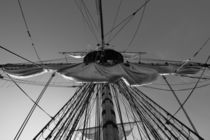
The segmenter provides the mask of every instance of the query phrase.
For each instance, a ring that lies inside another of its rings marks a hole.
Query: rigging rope
[[[95,139],[102,137],[101,136],[100,127],[101,129],[101,114],[100,116],[101,110],[100,106],[101,100],[101,95],[100,91],[102,90],[102,85],[98,86],[96,90],[97,90],[96,93],[97,91],[96,96],[96,104],[95,111],[96,113],[95,126],[98,127],[98,133],[95,134]]]
[[[89,18],[88,22],[89,20],[91,24],[92,22],[93,26],[91,26],[96,28],[93,28],[97,31],[95,32],[99,32],[99,28],[96,23],[93,17],[94,16],[92,16],[90,11],[86,5],[87,4],[83,1],[85,0],[81,0],[81,2],[86,13],[87,17],[88,18]]]
[[[136,114],[137,112],[139,119],[140,117],[141,123],[142,121],[143,131],[146,133],[142,133],[146,135],[143,137],[146,137],[150,140],[151,140],[151,138],[148,132],[148,128],[149,129],[146,122],[144,121],[147,120],[143,118],[145,117],[142,112],[142,111],[138,109],[137,105],[132,95],[131,91],[129,91],[127,87],[121,86],[119,86],[119,88],[124,95],[126,97],[130,104],[133,109],[133,111],[134,109]],[[141,133],[140,134],[141,136]]]
[[[192,89],[187,97],[182,104],[173,115],[173,116],[176,115],[185,104],[191,96],[192,94],[195,90],[203,75],[205,73],[206,67],[205,67],[202,72],[199,79],[197,81]],[[206,61],[205,63],[207,64],[207,63],[210,58],[210,56],[209,56]]]
[[[10,74],[5,74],[10,78],[8,79],[12,79],[11,80],[22,92],[25,96],[35,104],[37,104],[35,105],[39,107],[37,108],[40,108],[48,117],[52,118],[52,116],[48,113],[46,112],[48,111],[46,111],[38,104],[23,90],[24,89],[20,87],[14,79],[10,76],[8,75]]]
[[[175,71],[178,72],[186,65],[196,57],[200,52],[207,44],[210,39],[210,36],[202,45],[193,55],[192,57],[184,61],[184,63]],[[206,64],[207,64],[207,63],[206,62]]]
[[[14,140],[19,140],[20,137],[24,129],[32,115],[37,106],[37,105],[41,99],[45,92],[50,82],[51,82],[55,75],[55,73],[53,73],[47,82],[45,86],[39,95],[36,101],[32,107],[30,111],[22,124],[15,137]]]
[[[120,0],[119,5],[118,5],[116,14],[113,21],[112,28],[110,29],[113,29],[115,27],[117,19],[119,15],[119,13],[123,0]],[[112,34],[112,31],[114,30],[111,30],[110,34]],[[110,40],[110,38],[107,39]]]
[[[113,38],[109,37],[111,38],[106,42],[110,43],[122,30],[131,20],[133,17],[133,15],[132,15],[128,17],[121,22],[120,23],[120,24],[119,24],[113,28],[110,32],[112,32],[116,29],[117,29],[118,26],[121,26],[117,32],[116,30],[116,33],[111,37]],[[109,34],[109,31],[106,35],[105,33],[105,36]],[[122,24],[123,24],[122,26],[121,23]]]
[[[146,4],[143,9],[139,22],[133,36],[128,45],[127,49],[124,51],[128,51],[127,50],[131,45],[136,37],[136,36],[139,31],[140,27],[141,27],[144,16],[147,4]]]
[[[67,135],[66,139],[71,139],[72,136],[75,129],[78,124],[79,120],[80,119],[82,115],[85,110],[86,106],[86,104],[83,104],[83,105],[76,119],[78,121],[75,122],[74,120],[74,123],[69,133],[68,132],[68,137]],[[86,94],[88,94],[86,99],[85,99],[83,103],[88,103],[90,101],[92,94],[93,96],[93,91],[95,87],[95,83],[91,88],[87,90]]]
[[[188,114],[181,102],[180,100],[173,89],[169,82],[165,76],[162,76],[162,77],[167,84],[169,88],[173,94],[177,101],[180,107],[183,111],[190,124],[195,132],[198,133],[197,129],[196,128]]]
[[[118,93],[117,92],[115,88],[113,88],[113,92],[115,101],[116,107],[118,111],[119,116],[121,125],[122,125],[123,135],[124,133],[125,140],[127,140],[127,139],[124,126],[123,124],[124,122],[123,123],[122,112],[120,106]]]
[[[125,101],[123,97],[121,96],[120,95],[121,99],[121,100],[123,104],[126,114],[126,115],[128,122],[132,122],[131,121],[129,117],[129,113],[130,113],[132,112],[127,112],[131,110],[131,109],[130,105],[127,104],[126,106]],[[138,121],[135,117],[134,120],[134,121],[136,125],[138,125],[137,122]],[[133,139],[135,139],[133,131],[132,130],[132,135]],[[133,129],[133,126],[132,128],[130,123],[129,125],[130,129]],[[119,95],[122,93],[118,90],[119,91]],[[126,108],[129,107],[130,107],[130,109]],[[114,89],[114,86],[113,87]],[[132,114],[130,114],[130,115],[131,115]],[[134,116],[133,115],[133,117],[134,117]]]
[[[157,129],[161,130],[162,133],[168,137],[168,136],[165,132],[165,131],[160,127],[165,125],[160,121],[160,120],[156,113],[154,111],[155,109],[151,106],[148,105],[146,101],[141,99],[141,100],[136,97],[135,98],[132,94],[133,97],[132,97],[138,106],[138,109],[143,111],[142,113],[144,117],[142,117],[146,123],[147,127],[150,131],[150,132],[153,136],[153,137],[157,139],[161,139],[161,135],[156,131]],[[154,127],[156,126],[157,128]]]
[[[78,125],[79,121],[83,114],[86,106],[83,104],[89,100],[90,98],[90,96],[93,92],[94,86],[96,85],[92,84],[85,84],[76,92],[76,96],[73,96],[62,108],[54,117],[54,119],[51,119],[45,127],[38,133],[34,139],[35,140],[40,137],[51,124],[55,122],[53,130],[52,129],[50,133],[48,132],[46,139],[54,138],[55,139],[71,139],[73,133]],[[56,123],[55,120],[58,120]]]
[[[18,0],[18,4],[21,12],[21,15],[23,19],[27,32],[29,38],[30,38],[32,45],[32,46],[39,61],[41,62],[41,60],[39,56],[34,43],[32,38],[31,33],[29,29],[28,23],[27,23],[25,15],[23,9],[22,5],[20,0]]]
[[[29,60],[30,59],[27,59],[20,55],[14,52],[13,52],[10,50],[2,46],[0,46],[0,48],[18,57],[26,61],[31,63],[32,64],[39,67],[43,68],[43,66],[34,62]]]
[[[138,103],[138,105],[137,109],[142,109],[149,112],[145,112],[151,114],[147,116],[150,118],[146,118],[146,120],[148,120],[152,121],[154,119],[158,121],[154,123],[158,125],[161,126],[166,130],[167,134],[170,134],[174,139],[181,138],[181,136],[184,140],[193,139],[195,135],[199,140],[203,140],[203,138],[201,137],[195,132],[180,121],[177,119],[163,108],[158,104],[155,102],[139,89],[135,87],[127,87],[125,83],[122,81],[121,80],[119,86],[123,88],[124,91],[129,90],[130,92],[128,92],[132,98],[128,98],[129,97],[125,95],[125,97],[129,99],[127,100],[133,99],[135,104],[137,103]],[[152,131],[152,127],[146,122],[147,126],[150,131]],[[166,115],[171,117],[171,118],[173,122],[169,121],[166,117]],[[159,136],[152,132],[151,134],[155,136]],[[159,135],[162,136],[162,135],[165,131],[163,129],[162,134]],[[143,113],[141,114],[144,116],[147,114]],[[150,117],[154,117],[153,119],[151,118]],[[159,119],[161,119],[160,121],[159,123]],[[136,103],[135,102],[136,99]]]
[[[104,35],[106,36],[111,33],[115,30],[123,23],[122,27],[115,33],[111,39],[109,39],[108,43],[110,43],[117,35],[117,33],[118,35],[120,31],[132,20],[141,9],[142,11],[142,7],[143,8],[152,0],[148,0],[143,3],[145,4],[143,4],[135,11],[131,14],[125,18],[118,24],[114,27],[108,32]]]
[[[147,138],[150,140],[151,140],[151,138],[149,134],[148,129],[150,129],[146,121],[145,115],[144,117],[142,110],[143,111],[142,109],[141,111],[136,103],[135,99],[130,91],[129,93],[127,89],[127,93],[128,92],[130,97],[133,104],[134,110],[136,110],[137,114],[138,114],[140,119],[142,122],[143,129]],[[142,108],[141,106],[140,108]]]
[[[70,124],[74,118],[75,116],[75,123],[77,119],[78,122],[78,117],[82,117],[78,114],[82,111],[82,104],[87,97],[87,95],[85,91],[87,90],[85,89],[90,86],[88,86],[85,88],[83,90],[80,94],[77,99],[78,100],[75,100],[73,104],[68,109],[65,113],[64,115],[59,121],[56,125],[56,126],[48,136],[49,137],[51,137],[54,132],[55,134],[56,129],[60,129],[60,130],[55,136],[55,138],[59,137],[60,134],[61,138],[65,133],[65,131],[69,128],[67,127],[71,125]],[[85,92],[82,96],[82,94],[81,93]],[[64,120],[66,119],[64,118],[70,118],[68,119]],[[60,127],[58,126],[61,125]],[[73,123],[72,125],[74,125]],[[73,129],[73,126],[72,127]],[[71,130],[72,132],[72,129]]]
[[[75,93],[73,95],[63,106],[54,116],[53,119],[50,120],[43,128],[34,138],[33,140],[35,140],[40,136],[41,136],[42,133],[49,127],[52,122],[53,124],[54,119],[55,121],[57,117],[61,115],[60,114],[65,111],[66,111],[68,105],[72,103],[71,102],[75,101],[76,98],[77,100],[78,95],[80,92],[81,91],[88,85],[84,85],[80,87],[79,87]],[[64,115],[61,116],[62,118],[63,116]],[[58,124],[60,122],[59,120]]]
[[[142,95],[152,103],[162,110],[163,111],[173,119],[173,121],[175,121],[181,125],[181,126],[185,127],[188,131],[192,133],[196,136],[201,140],[203,140],[203,138],[201,137],[196,133],[180,121],[177,119],[172,115],[168,112],[162,107],[155,102],[151,99],[144,93],[138,89],[136,88],[133,89],[137,91],[136,92],[138,95],[139,96],[141,95],[138,93],[142,93],[140,94]],[[170,124],[174,126],[174,124],[168,121],[169,120],[165,118],[166,122],[166,124]],[[181,133],[182,133],[182,131],[178,131]],[[161,113],[160,115],[162,115]]]
[[[92,102],[92,106],[91,103],[91,99],[93,99],[92,96],[93,98],[93,94],[92,94],[84,105],[85,106],[86,106],[85,110],[86,108],[85,112],[84,116],[85,116],[83,123],[84,123],[83,126],[82,136],[83,134],[82,139],[83,140],[84,140],[84,136],[85,130],[87,131],[88,126],[87,128],[88,122],[90,123],[89,119],[91,114],[92,108],[93,110],[93,105],[96,101],[96,97]],[[89,94],[91,94],[90,92]]]
[[[79,10],[82,15],[83,18],[88,26],[88,27],[90,31],[93,35],[95,38],[98,43],[99,41],[97,34],[98,28],[99,27],[97,27],[93,18],[85,4],[86,3],[82,0],[74,0],[75,3]]]
[[[135,97],[136,96],[135,98],[138,98],[138,96],[142,99],[144,103],[146,103],[145,107],[149,106],[150,107],[152,108],[149,110],[153,111],[152,110],[156,111],[154,112],[158,114],[155,115],[159,115],[159,117],[156,117],[157,121],[159,121],[160,115],[162,117],[163,117],[165,121],[167,119],[162,115],[164,114],[159,113],[161,112],[155,109],[157,108],[153,108],[155,107],[151,105],[148,101],[143,98],[142,97],[139,93],[135,92],[136,93]],[[180,130],[179,128],[172,123],[169,122],[168,124],[170,125],[168,126],[173,128],[180,133],[185,137],[187,137],[185,133],[181,131]],[[164,129],[168,131],[172,137],[176,138],[175,133],[174,133],[170,130],[168,129],[170,128],[166,127],[164,123],[160,121],[160,123],[164,128]],[[165,133],[165,131],[162,132]],[[169,136],[167,135],[166,135],[167,137]]]

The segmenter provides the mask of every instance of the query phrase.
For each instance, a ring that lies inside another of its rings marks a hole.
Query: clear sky
[[[184,60],[190,58],[198,49],[210,35],[210,19],[209,15],[210,11],[210,0],[151,0],[146,9],[142,24],[136,37],[132,45],[128,47],[128,44],[136,28],[136,24],[141,16],[137,16],[111,43],[116,50],[141,51],[149,52],[145,57],[161,59],[180,60]],[[29,26],[32,37],[39,55],[42,60],[64,57],[57,52],[63,51],[82,51],[94,49],[98,43],[93,36],[73,0],[21,0],[26,19]],[[5,47],[33,61],[38,61],[31,44],[31,40],[28,38],[17,0],[0,0],[0,45]],[[32,104],[11,82],[0,81],[0,140],[9,140],[13,138],[27,114]],[[210,87],[197,89],[190,100],[185,106],[200,134],[206,139],[210,139],[209,129],[210,127],[210,93],[209,95]],[[74,89],[66,88],[60,88],[50,87],[47,91],[40,104],[44,108],[52,115],[72,96]],[[46,124],[49,119],[45,114],[37,109],[29,122],[20,140],[29,140]],[[168,109],[172,113],[176,110],[177,105],[171,93],[159,92],[153,90],[143,89],[156,101]],[[114,18],[119,0],[112,1],[107,0],[104,2],[105,24],[105,32],[108,32]],[[143,0],[123,0],[122,6],[120,12],[117,22],[121,21],[125,17],[131,14],[141,4]],[[0,49],[0,64],[15,62],[24,62],[12,55]],[[35,99],[43,87],[38,86],[20,85]],[[200,62],[204,62],[210,53],[210,42],[205,47],[194,60]],[[170,81],[174,83],[179,82],[191,82],[191,79],[185,78],[174,79],[170,76]],[[49,75],[45,75],[31,80],[46,81]],[[190,91],[178,93],[182,101]],[[87,0],[87,6],[93,9],[90,5],[94,4],[94,0]],[[69,82],[57,76],[55,81],[64,82]],[[187,123],[181,112],[177,117]],[[158,82],[164,83],[160,79]],[[91,10],[92,14],[95,11]],[[69,85],[73,84],[70,81]]]

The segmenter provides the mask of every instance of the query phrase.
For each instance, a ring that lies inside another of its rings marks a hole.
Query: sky
[[[0,45],[5,47],[33,61],[38,61],[31,43],[33,42],[41,59],[43,60],[64,57],[58,52],[65,51],[89,51],[96,48],[98,43],[90,31],[74,1],[66,0],[21,0],[22,5],[24,12],[33,40],[31,41],[27,34],[26,30],[17,1],[11,0],[0,0]],[[179,60],[185,60],[192,57],[193,55],[210,36],[210,19],[209,15],[210,11],[210,0],[151,0],[146,9],[143,20],[138,33],[131,46],[128,46],[139,20],[140,14],[129,23],[110,44],[115,49],[121,51],[143,51],[148,53],[144,57],[160,59]],[[5,140],[10,140],[14,137],[24,119],[29,111],[32,104],[12,83],[1,80],[0,83],[0,139]],[[209,129],[210,123],[210,93],[209,95],[210,86],[205,88],[197,89],[185,107],[193,121],[201,136],[206,139],[210,139]],[[53,116],[59,109],[73,94],[75,89],[49,87],[40,104],[44,108]],[[49,117],[37,108],[23,133],[21,140],[25,140],[32,139],[43,126],[49,121]],[[148,89],[143,89],[152,98],[163,106],[172,113],[175,111],[178,106],[175,100],[171,94]],[[108,32],[113,22],[119,0],[112,1],[107,0],[103,3],[105,26],[105,32]],[[142,0],[121,0],[123,1],[117,21],[118,22],[129,15],[142,4]],[[9,63],[24,62],[24,61],[0,49],[0,63],[3,64]],[[30,85],[20,85],[35,99],[44,87]],[[210,53],[210,44],[209,42],[193,61],[205,62]],[[190,82],[192,79],[184,78],[177,78],[169,77],[172,83],[181,82]],[[66,80],[57,75],[54,81],[72,85],[74,82]],[[46,74],[29,80],[42,81],[46,81],[50,75]],[[87,0],[87,6],[90,7],[92,13],[95,13],[93,4],[94,0]],[[177,93],[181,100],[190,92]],[[187,123],[183,116],[183,113],[179,113],[177,117]],[[160,79],[154,83],[163,82]]]

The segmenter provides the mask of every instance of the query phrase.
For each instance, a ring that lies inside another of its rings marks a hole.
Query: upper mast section
[[[104,35],[104,31],[103,18],[103,13],[102,4],[102,0],[98,0],[99,12],[100,23],[101,35],[101,45],[102,51],[104,49],[105,45]]]

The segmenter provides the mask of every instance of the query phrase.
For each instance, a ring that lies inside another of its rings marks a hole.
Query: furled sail
[[[95,63],[91,63],[87,65],[83,64],[81,64],[75,67],[67,67],[60,70],[58,72],[68,77],[74,78],[75,79],[79,81],[88,82],[114,82],[122,78],[126,80],[130,85],[136,85],[136,84],[140,85],[146,83],[152,82],[153,81],[157,78],[158,74],[156,70],[150,68],[144,67],[143,67],[140,65],[131,65],[119,64],[112,66],[105,66]]]
[[[21,65],[16,64],[16,65],[11,64],[7,64],[3,66],[2,67],[3,70],[12,76],[15,76],[15,78],[27,78],[33,76],[35,76],[41,74],[50,70],[52,70],[56,71],[65,77],[70,78],[76,79],[77,81],[84,82],[114,82],[120,79],[122,79],[126,81],[129,85],[140,85],[150,83],[157,79],[158,75],[167,74],[194,74],[198,72],[201,68],[201,66],[197,65],[189,65],[183,66],[178,72],[177,70],[180,66],[181,65],[173,64],[166,64],[162,65],[158,64],[134,63],[121,63],[113,65],[102,65],[95,62],[91,63],[87,63],[89,64],[82,63],[76,64],[47,64],[43,65],[48,68],[46,69],[29,64]]]
[[[17,65],[11,64],[7,64],[3,66],[2,69],[2,70],[6,72],[10,75],[16,78],[26,78],[36,76],[42,74],[46,72],[42,67],[38,67],[34,65],[28,64],[18,64],[20,65],[16,64]]]

